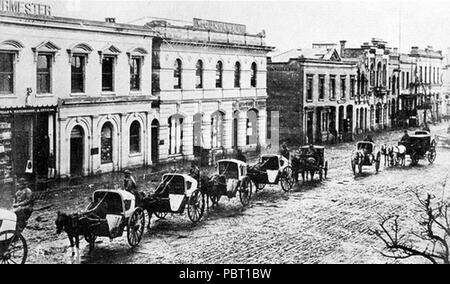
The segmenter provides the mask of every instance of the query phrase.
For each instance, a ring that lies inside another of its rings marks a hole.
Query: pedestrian
[[[15,212],[17,216],[17,231],[22,232],[25,228],[29,219],[32,214],[34,205],[33,192],[29,187],[29,183],[27,179],[22,178],[17,182],[18,189],[15,195],[13,206],[13,212]]]
[[[237,160],[238,160],[242,161],[246,163],[247,161],[247,160],[243,153],[241,149],[238,149],[237,152]]]
[[[290,152],[287,146],[286,142],[285,141],[282,145],[282,146],[280,150],[280,155],[284,157],[289,160],[290,156]]]
[[[408,142],[408,141],[410,137],[407,130],[406,131],[405,129],[404,134],[401,139],[401,142],[405,143]]]
[[[129,170],[125,170],[124,173],[125,177],[124,178],[124,190],[129,192],[133,194],[135,196],[136,200],[136,204],[140,204],[143,198],[143,196],[139,190],[138,190],[136,182],[131,173]]]

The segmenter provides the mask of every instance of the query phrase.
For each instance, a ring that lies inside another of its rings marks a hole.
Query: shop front
[[[55,115],[56,111],[56,107],[25,107],[21,108],[4,109],[0,110],[0,184],[14,184],[14,181],[21,178],[26,178],[35,183],[36,188],[42,186],[55,177],[55,170],[54,147],[55,143],[54,136]]]

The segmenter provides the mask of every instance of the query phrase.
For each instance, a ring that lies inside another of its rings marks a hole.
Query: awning
[[[1,107],[0,110],[0,114],[30,114],[35,113],[52,112],[56,112],[57,108],[57,105],[45,105],[41,106],[35,106],[7,107]]]

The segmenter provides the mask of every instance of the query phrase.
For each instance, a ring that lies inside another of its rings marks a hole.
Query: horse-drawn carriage
[[[216,165],[217,170],[214,176],[212,176],[204,187],[205,188],[205,192],[209,197],[213,205],[217,205],[222,195],[230,198],[236,197],[239,192],[240,200],[243,206],[249,205],[252,193],[252,182],[247,173],[247,164],[243,161],[231,159],[225,159],[223,160],[219,160]]]
[[[376,173],[380,172],[379,171],[381,160],[381,152],[377,150],[375,143],[368,141],[361,141],[356,144],[356,147],[352,155],[351,164],[353,173],[356,175],[357,173],[356,169],[358,169],[359,174],[361,174],[363,166],[375,166]]]
[[[126,229],[128,244],[133,247],[137,246],[141,242],[145,227],[145,217],[144,210],[136,204],[135,196],[127,191],[121,190],[111,190],[106,189],[94,191],[92,198],[92,202],[88,206],[86,210],[78,220],[83,220],[84,217],[88,227],[86,230],[85,239],[92,247],[97,237],[107,237],[111,239],[121,237]]]
[[[315,174],[318,173],[320,181],[327,178],[328,170],[328,163],[325,159],[325,147],[321,146],[312,145],[300,147],[299,151],[293,155],[292,160],[292,166],[294,174],[295,180],[296,182],[298,179],[298,174],[301,173],[303,181],[305,181],[306,176],[309,172],[310,176],[310,179],[313,180]]]
[[[26,261],[28,253],[28,249],[26,241],[21,232],[17,231],[17,217],[15,213],[4,209],[0,209],[0,264],[24,264]]]
[[[427,159],[431,165],[435,161],[436,157],[436,141],[431,138],[431,134],[426,131],[417,131],[412,135],[410,135],[408,139],[399,142],[399,145],[403,145],[406,149],[405,151],[405,155],[409,155],[411,159],[411,165],[417,165],[420,159]]]
[[[294,184],[293,172],[289,162],[285,157],[278,155],[270,154],[266,154],[261,156],[259,161],[257,164],[248,167],[247,174],[252,182],[255,184],[256,190],[261,190],[268,184],[272,185],[276,185],[281,184],[282,191],[288,192],[291,190]]]
[[[189,175],[171,173],[163,175],[161,183],[158,186],[156,190],[156,198],[148,198],[144,200],[144,207],[147,211],[152,212],[160,219],[165,218],[167,214],[171,213],[178,214],[183,214],[187,208],[187,212],[188,218],[194,223],[198,223],[204,214],[205,206],[204,196],[198,186],[198,181]]]

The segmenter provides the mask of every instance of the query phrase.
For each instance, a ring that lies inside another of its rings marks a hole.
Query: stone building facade
[[[355,130],[356,113],[355,109],[356,87],[356,65],[342,61],[339,54],[335,48],[314,44],[312,49],[295,49],[271,57],[268,67],[268,90],[269,94],[268,103],[269,111],[280,111],[280,142],[286,142],[292,144],[326,143],[341,140],[351,140]]]
[[[266,105],[267,92],[266,87],[266,55],[272,48],[265,45],[263,34],[253,35],[247,33],[244,26],[237,26],[244,30],[238,31],[235,24],[220,23],[222,28],[208,29],[198,25],[198,20],[194,19],[194,26],[178,26],[162,21],[153,21],[144,26],[160,35],[153,41],[153,94],[161,99],[158,124],[160,138],[159,159],[171,159],[200,157],[204,151],[211,152],[228,151],[234,149],[253,150],[260,146],[264,147],[266,143],[267,114]]]

